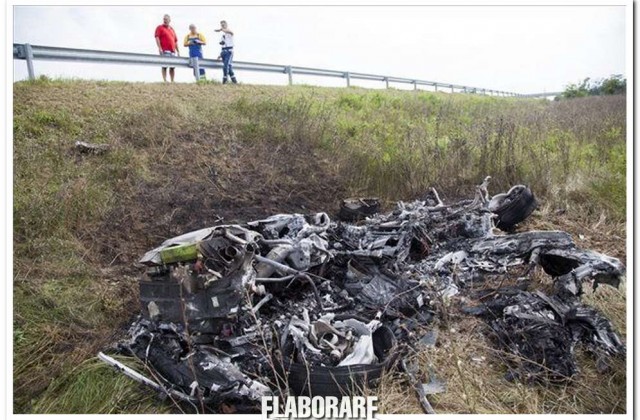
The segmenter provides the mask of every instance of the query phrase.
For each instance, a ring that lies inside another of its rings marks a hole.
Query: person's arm
[[[184,39],[184,46],[187,47],[189,46],[189,35],[186,35]]]
[[[218,29],[216,29],[215,32],[223,32],[231,35],[235,35],[234,34],[231,30],[222,28]]]
[[[162,49],[159,36],[159,28],[157,27],[155,31],[155,38],[156,42],[160,55],[162,55]]]
[[[204,35],[200,33],[201,34],[198,34],[200,40],[200,44],[202,45],[206,45],[206,39]]]

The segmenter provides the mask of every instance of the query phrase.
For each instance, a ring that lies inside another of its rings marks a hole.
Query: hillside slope
[[[473,193],[473,186],[487,175],[493,175],[492,194],[517,183],[529,184],[543,205],[528,223],[541,228],[562,228],[575,235],[580,245],[625,259],[625,99],[621,97],[595,97],[559,102],[419,92],[293,87],[146,84],[42,80],[14,84],[14,412],[153,412],[174,410],[140,391],[136,385],[95,361],[95,354],[121,336],[138,309],[135,262],[143,252],[171,236],[219,222],[245,221],[280,212],[336,211],[339,200],[347,195],[376,195],[389,202],[421,196],[431,185],[437,188],[444,200]],[[452,314],[441,348],[429,357],[448,370],[449,392],[433,405],[440,412],[624,412],[625,373],[622,365],[593,396],[586,392],[599,377],[594,367],[583,372],[583,382],[571,389],[547,389],[506,384],[498,367],[490,364],[465,376],[452,368],[453,354],[465,363],[469,348],[487,353],[474,325]],[[603,310],[624,335],[626,315],[625,289],[600,291],[586,298]],[[78,155],[73,146],[76,140],[110,145],[109,152],[99,155]],[[395,404],[402,392],[393,393],[394,384],[389,382],[385,410],[420,410],[414,401]]]

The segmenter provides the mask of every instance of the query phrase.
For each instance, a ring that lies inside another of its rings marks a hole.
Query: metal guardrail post
[[[26,61],[27,65],[29,80],[35,80],[35,75],[33,63],[33,50],[30,44],[26,43],[25,45],[24,43]]]
[[[292,67],[290,66],[286,66],[285,70],[288,76],[288,84],[291,85],[293,84],[292,73]]]
[[[386,89],[389,89],[389,79],[388,77],[384,77],[385,85],[386,85]]]
[[[436,83],[434,83],[435,92],[438,92],[438,84]]]
[[[454,89],[453,85],[450,86],[451,90],[451,93],[454,93]]]
[[[196,83],[197,82],[200,80],[200,73],[199,58],[197,57],[193,57],[192,59],[193,61],[193,65]]]
[[[417,83],[418,82],[414,80],[412,83],[413,83],[414,89],[414,90],[418,90]]]
[[[350,78],[351,80],[350,73],[345,71],[344,76],[346,79],[346,83],[347,87],[350,87]]]

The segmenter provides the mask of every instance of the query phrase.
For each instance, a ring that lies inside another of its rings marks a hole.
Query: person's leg
[[[200,71],[200,78],[202,79],[206,79],[206,73],[205,68],[200,67],[199,69]],[[202,52],[202,50],[200,50],[199,53],[199,59],[202,60],[204,59]]]
[[[228,63],[228,72],[231,78],[231,80],[234,84],[237,83],[237,79],[235,78],[235,74],[234,74],[232,62],[233,60],[233,51],[230,51]]]
[[[223,63],[223,79],[222,83],[225,84],[228,82],[229,59],[229,55],[228,50],[224,50],[221,52],[221,56]]]
[[[205,77],[205,69],[201,67],[199,69],[199,73],[200,79],[204,79]],[[203,55],[201,50],[197,53],[196,57],[197,55],[198,60],[203,60]],[[195,75],[195,66],[194,68],[194,77]]]
[[[164,82],[168,81],[166,79],[167,68],[166,67],[162,67],[162,74],[163,80]]]
[[[175,72],[175,68],[173,67],[172,66],[169,70],[171,82],[174,82]]]
[[[190,56],[189,59],[189,66],[193,68],[193,72],[195,78],[196,75],[195,66],[195,57]]]

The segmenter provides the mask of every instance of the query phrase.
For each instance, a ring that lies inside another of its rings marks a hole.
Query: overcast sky
[[[226,19],[235,34],[235,60],[354,71],[461,84],[524,93],[562,90],[566,84],[590,77],[595,79],[625,73],[625,6],[411,6],[397,7],[351,6],[347,7],[313,6],[288,7],[265,6],[14,6],[14,42],[53,46],[146,53],[157,53],[153,32],[165,13],[170,14],[180,42],[193,22],[208,39],[209,45],[204,48],[205,57],[215,58],[219,52],[219,35],[213,32],[221,19]],[[36,75],[156,82],[161,80],[160,68],[113,65],[83,64],[35,61]],[[240,81],[250,83],[287,83],[286,75],[253,73],[237,71]],[[294,76],[294,81],[322,85],[345,85],[343,80]],[[22,61],[14,61],[14,80],[26,79],[26,64]],[[193,82],[193,76],[188,69],[177,69],[176,82]],[[354,82],[367,87],[382,87],[382,82]],[[213,75],[220,80],[220,71],[214,71]]]

